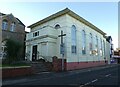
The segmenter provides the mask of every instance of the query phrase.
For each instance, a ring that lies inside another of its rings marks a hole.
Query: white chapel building
[[[66,35],[67,36],[63,36],[64,50],[63,48],[64,57],[66,60],[67,71],[68,70],[82,68],[92,66],[104,65],[105,63],[109,61],[109,49],[106,45],[107,42],[105,37],[106,33],[105,33],[101,30],[89,22],[72,11],[69,9],[67,8],[54,14],[29,26],[27,27],[31,30],[26,36],[26,59],[31,61],[35,61],[40,59],[41,58],[45,59],[47,61],[52,62],[52,58],[53,56],[57,56],[59,58],[63,58],[61,52],[61,45],[60,47],[61,41],[61,37],[58,37],[61,33],[62,30],[64,35],[65,33]]]

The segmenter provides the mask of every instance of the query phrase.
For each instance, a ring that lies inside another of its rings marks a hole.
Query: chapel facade
[[[29,26],[27,27],[31,29],[31,30],[26,36],[26,52],[27,56],[26,59],[31,61],[35,61],[40,59],[42,58],[46,60],[47,61],[51,62],[53,61],[51,57],[56,56],[60,59],[62,59],[64,53],[64,59],[66,59],[66,69],[69,70],[76,69],[93,66],[97,66],[107,64],[108,60],[109,62],[110,60],[109,46],[107,46],[106,35],[107,34],[89,22],[72,11],[69,9],[67,8],[54,14]],[[61,39],[62,38],[58,37],[61,33],[62,30],[64,35],[65,33],[66,35],[67,36],[63,36],[63,50],[62,48],[63,55],[61,52]]]

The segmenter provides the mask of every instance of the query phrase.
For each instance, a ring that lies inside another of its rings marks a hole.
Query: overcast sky
[[[112,36],[113,40],[114,48],[116,49],[118,46],[118,3],[116,2],[11,2],[5,3],[7,2],[1,2],[0,5],[0,12],[7,14],[8,14],[12,13],[15,17],[19,18],[26,26],[26,27],[38,21],[55,13],[66,8],[67,7],[77,14],[85,19],[94,25],[99,28],[106,33],[107,33],[108,36]],[[28,31],[30,30],[26,28],[27,32]]]

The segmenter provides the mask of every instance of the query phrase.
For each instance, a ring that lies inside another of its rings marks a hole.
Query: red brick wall
[[[68,62],[67,65],[67,70],[71,70],[85,68],[92,67],[108,64],[104,62],[106,61],[99,61],[91,62],[93,61],[89,62]]]
[[[57,57],[53,57],[53,71],[59,72],[57,71],[62,71],[62,59],[58,59]],[[64,70],[66,70],[66,59],[64,59]]]
[[[32,70],[31,67],[24,67],[20,68],[8,68],[2,69],[2,76],[3,80],[4,78],[8,78],[20,76],[28,75],[32,74]]]
[[[92,62],[94,61],[88,62],[66,62],[66,58],[64,61],[64,70],[72,70],[85,68],[98,66],[104,65],[109,63],[106,62],[105,64],[105,61],[98,61]],[[60,72],[58,71],[62,71],[62,59],[58,59],[57,57],[53,57],[53,71]]]
[[[3,41],[4,39],[8,39],[8,38],[18,41],[20,41],[23,45],[24,43],[25,34],[23,33],[12,32],[4,30],[2,30],[2,35],[3,39],[2,37]]]

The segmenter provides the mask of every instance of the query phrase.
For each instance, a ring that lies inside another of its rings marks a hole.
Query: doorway
[[[37,45],[34,45],[32,49],[32,53],[33,51],[32,56],[32,61],[36,61],[37,59]]]

